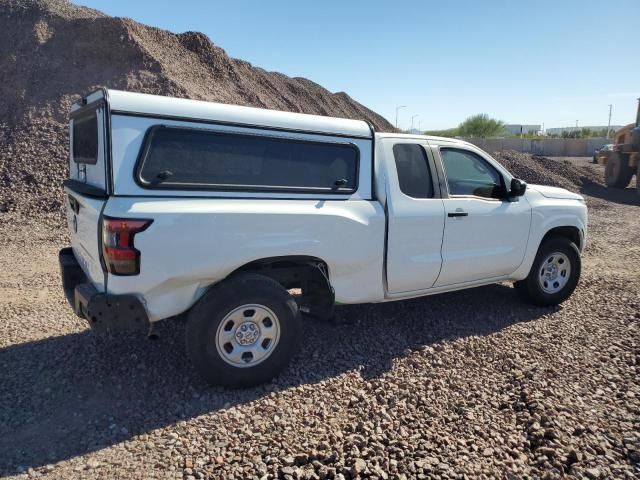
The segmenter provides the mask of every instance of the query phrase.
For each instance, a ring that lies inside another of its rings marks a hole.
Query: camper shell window
[[[320,192],[343,194],[356,191],[358,182],[359,150],[355,144],[347,142],[311,141],[263,135],[231,133],[192,128],[156,126],[149,129],[139,157],[136,181],[145,188],[160,189],[173,189],[269,191]]]
[[[98,125],[96,112],[92,111],[78,116],[73,119],[72,128],[72,151],[73,159],[76,163],[96,165],[98,159]]]

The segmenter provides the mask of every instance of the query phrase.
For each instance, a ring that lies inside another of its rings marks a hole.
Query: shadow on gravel
[[[100,339],[88,331],[8,347],[0,350],[0,476],[14,473],[77,456],[124,441],[134,436],[190,418],[254,400],[271,392],[335,377],[348,370],[358,369],[364,378],[375,378],[389,370],[394,359],[433,343],[469,336],[489,335],[515,323],[535,319],[551,310],[521,304],[510,285],[494,285],[486,287],[412,300],[375,305],[339,307],[337,325],[306,321],[303,347],[288,369],[271,384],[247,390],[228,390],[217,387],[207,388],[195,374],[186,359],[181,322],[168,323],[159,328],[160,340],[152,341],[139,337]]]
[[[580,193],[604,200],[624,205],[640,205],[640,196],[637,195],[635,188],[615,189],[617,188],[608,188],[585,178],[583,178],[583,185],[580,191]]]

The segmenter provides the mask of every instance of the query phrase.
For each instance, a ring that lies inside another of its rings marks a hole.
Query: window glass
[[[393,151],[398,177],[400,189],[404,194],[414,198],[432,198],[434,194],[433,186],[430,171],[426,154],[422,146],[415,144],[394,144]]]
[[[142,163],[140,173],[142,181],[154,188],[178,188],[215,187],[237,189],[279,189],[294,190],[317,189],[339,193],[350,192],[356,190],[359,152],[356,146],[351,144],[304,141],[254,135],[221,133],[201,130],[169,127],[155,127],[148,139],[148,148]]]
[[[504,191],[503,181],[501,176],[498,171],[487,162],[479,156],[471,152],[463,150],[443,148],[441,154],[443,165],[447,179],[449,191],[451,195],[468,195],[492,198],[502,198]]]
[[[89,114],[80,116],[73,120],[73,158],[76,163],[96,164],[98,155],[98,134],[97,119],[95,111]]]

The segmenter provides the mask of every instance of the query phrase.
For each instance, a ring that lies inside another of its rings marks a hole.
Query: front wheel
[[[248,387],[267,382],[285,368],[300,344],[301,322],[297,304],[293,298],[280,284],[265,276],[254,274],[240,274],[223,282],[212,289],[194,306],[189,315],[186,331],[186,341],[187,351],[196,369],[209,383],[231,387]]]
[[[607,187],[620,188],[626,188],[629,184],[634,174],[633,170],[629,165],[628,158],[616,152],[611,152],[608,157],[605,169],[605,183]]]
[[[581,274],[581,260],[578,247],[568,239],[560,237],[556,237],[545,241],[540,247],[527,278],[514,284],[520,295],[527,301],[534,304],[544,306],[558,305],[567,299],[576,288]]]

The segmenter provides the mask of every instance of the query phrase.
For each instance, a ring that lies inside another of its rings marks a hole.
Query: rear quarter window
[[[72,124],[72,153],[73,159],[76,163],[89,164],[96,164],[98,159],[98,128],[96,112],[94,111],[74,118]]]
[[[404,144],[398,143],[393,146],[393,152],[397,171],[400,190],[406,195],[415,198],[434,198],[434,190],[427,157],[425,152],[422,146],[417,144]]]
[[[187,128],[156,126],[148,132],[138,165],[138,181],[144,188],[231,190],[260,190],[315,191],[342,193],[354,192],[357,188],[359,150],[355,144],[300,140],[261,135],[229,133]]]

